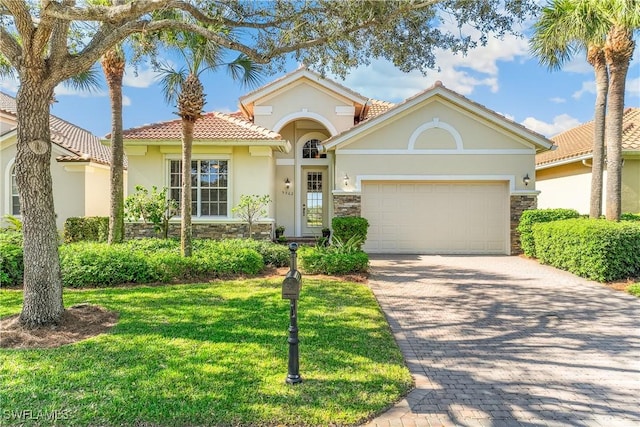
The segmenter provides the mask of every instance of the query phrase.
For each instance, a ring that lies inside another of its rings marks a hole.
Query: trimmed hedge
[[[298,252],[300,263],[300,268],[304,273],[311,274],[327,274],[332,275],[336,274],[363,273],[368,270],[369,260],[368,255],[362,251],[344,252],[331,247],[326,248],[322,247],[302,247]]]
[[[22,233],[10,231],[0,232],[0,287],[4,287],[17,286],[22,284],[24,266],[23,262]]]
[[[83,242],[64,245],[60,247],[60,253],[63,284],[70,287],[101,286],[111,286],[120,284],[182,281],[236,274],[256,275],[264,269],[263,257],[255,250],[228,242],[212,241],[196,241],[193,256],[188,258],[181,257],[178,242],[174,240],[144,239],[132,241],[117,245],[108,245],[104,243]]]
[[[71,243],[83,241],[89,241],[104,242],[108,240],[109,226],[109,217],[70,217],[65,222],[63,232],[63,239],[65,243]]]
[[[628,221],[640,221],[640,213],[636,214],[630,213],[623,213],[620,218],[621,220]]]
[[[358,240],[364,243],[366,241],[369,224],[367,218],[357,217],[334,217],[332,220],[333,235],[343,242],[351,240],[354,236],[358,236]]]
[[[532,225],[532,233],[535,244],[537,258],[542,262],[589,279],[603,282],[623,279],[640,276],[640,223],[630,221],[616,222],[592,219],[569,219]]]
[[[521,247],[525,255],[529,257],[536,257],[536,249],[534,239],[532,233],[532,227],[534,224],[566,219],[579,218],[580,214],[576,210],[570,209],[535,209],[533,210],[526,210],[522,213],[517,230],[520,234]]]

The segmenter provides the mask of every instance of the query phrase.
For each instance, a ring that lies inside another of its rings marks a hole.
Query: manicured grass
[[[51,425],[52,421],[34,420],[36,414],[58,414],[58,425],[86,426],[145,425],[172,426],[229,425],[336,425],[355,424],[386,408],[411,388],[412,380],[380,310],[370,290],[361,284],[305,279],[299,304],[300,352],[300,374],[305,382],[294,386],[286,384],[288,346],[289,302],[281,299],[281,280],[255,279],[204,284],[65,291],[65,304],[92,303],[120,312],[119,323],[110,333],[75,344],[47,350],[0,350],[0,424]],[[22,296],[20,291],[2,290],[0,294],[0,317],[19,312]],[[35,416],[16,419],[10,414],[29,412]]]

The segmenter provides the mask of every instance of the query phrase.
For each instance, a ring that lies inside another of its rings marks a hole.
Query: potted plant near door
[[[277,241],[280,237],[284,236],[285,227],[280,225],[275,228],[275,237]]]

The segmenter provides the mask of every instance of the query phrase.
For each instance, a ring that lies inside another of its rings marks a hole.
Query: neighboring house
[[[557,150],[538,154],[536,158],[536,171],[537,187],[541,192],[538,198],[538,208],[572,208],[583,214],[589,214],[590,206],[591,170],[594,123],[590,121],[559,134],[551,138],[557,146]],[[622,212],[640,213],[640,108],[628,108],[624,111],[623,122],[622,155],[623,159],[622,178]],[[605,170],[604,183],[603,210],[606,197],[606,172]]]
[[[232,114],[209,113],[195,123],[192,172],[194,234],[213,237],[233,236],[243,233],[240,221],[232,217],[231,209],[244,194],[270,195],[273,200],[260,232],[269,235],[274,224],[286,226],[286,236],[318,236],[323,227],[329,227],[333,216],[362,215],[371,223],[365,248],[369,252],[406,253],[516,253],[519,249],[516,228],[522,210],[535,207],[537,192],[535,186],[535,154],[552,148],[551,141],[444,87],[440,83],[397,105],[370,99],[303,67],[240,98],[240,112]],[[172,198],[178,199],[180,192],[180,120],[173,120],[124,131],[126,151],[129,159],[129,194],[138,185],[168,187]],[[144,235],[140,224],[129,225],[129,235]],[[180,222],[174,218],[174,234]]]
[[[52,148],[51,169],[57,229],[61,230],[67,218],[85,216],[107,216],[109,212],[109,179],[110,149],[100,143],[100,139],[89,132],[52,115],[50,121]],[[20,217],[20,208],[19,197],[15,180],[15,172],[17,111],[15,98],[0,91],[0,173],[2,177],[0,188],[0,217],[8,214]]]

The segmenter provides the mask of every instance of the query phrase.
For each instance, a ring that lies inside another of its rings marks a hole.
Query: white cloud
[[[355,90],[366,96],[389,101],[398,101],[403,100],[433,85],[437,79],[442,81],[445,86],[463,95],[469,95],[479,86],[487,87],[491,92],[495,93],[499,91],[499,62],[510,62],[526,58],[528,51],[528,45],[526,40],[512,36],[507,36],[502,40],[489,38],[487,45],[478,47],[470,51],[466,56],[455,55],[449,51],[441,50],[436,50],[436,64],[440,70],[429,71],[427,76],[423,76],[419,71],[404,73],[396,69],[388,60],[375,60],[368,66],[358,67],[349,74],[342,84]],[[334,76],[329,77],[339,79]]]
[[[561,97],[553,97],[549,99],[551,102],[559,104],[567,102],[566,101],[566,99]]]
[[[138,67],[137,70],[131,65],[127,65],[125,69],[125,73],[123,79],[123,86],[133,87],[138,88],[147,88],[157,82],[158,77],[159,73],[151,68],[147,66],[148,67]]]
[[[7,92],[16,93],[19,87],[19,80],[14,76],[10,77],[3,77],[0,81],[0,89],[1,89]]]
[[[579,120],[567,114],[562,114],[555,117],[554,118],[552,123],[547,123],[532,117],[528,117],[521,122],[522,125],[534,131],[549,137],[576,126],[581,123]]]
[[[125,95],[123,95],[122,98],[122,106],[130,106],[132,103],[131,98]]]
[[[637,78],[633,78],[626,81],[626,92],[627,96],[635,97],[636,103],[640,98],[640,77],[635,77]]]
[[[583,74],[593,74],[594,70],[592,66],[586,61],[586,58],[583,52],[579,52],[572,57],[570,61],[569,61],[562,67],[562,71]]]
[[[55,96],[78,96],[86,98],[93,97],[102,97],[109,96],[107,91],[101,90],[95,90],[89,91],[76,89],[71,86],[67,85],[61,83],[56,86],[55,91]]]
[[[592,81],[583,81],[581,89],[573,93],[572,96],[574,99],[578,100],[586,93],[596,94],[596,85],[595,80],[590,80]]]

